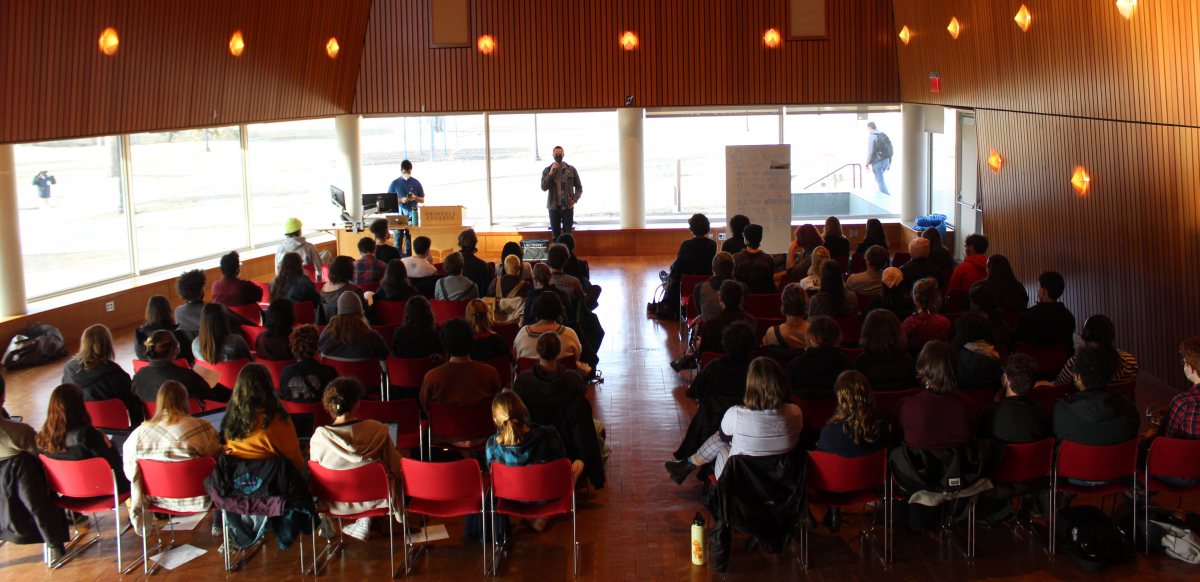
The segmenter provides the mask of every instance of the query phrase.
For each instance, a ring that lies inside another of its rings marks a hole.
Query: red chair
[[[506,355],[502,355],[494,358],[479,361],[479,363],[487,364],[496,370],[502,387],[510,387],[513,378],[512,369],[512,358]]]
[[[1055,439],[1050,437],[1034,443],[1022,444],[1006,444],[999,463],[991,478],[993,482],[1017,483],[1045,477],[1049,486],[1049,478],[1053,472],[1053,462]],[[1017,525],[1026,529],[1036,537],[1038,532],[1029,524],[1017,520]],[[1018,496],[1013,501],[1023,504],[1023,497]],[[1047,517],[1048,523],[1052,523],[1055,516],[1052,514]],[[1043,549],[1050,551],[1048,546]]]
[[[1126,395],[1131,401],[1136,401],[1136,381],[1130,381],[1119,384],[1111,384],[1108,386],[1108,390],[1119,391]]]
[[[262,319],[262,311],[257,304],[249,304],[251,305],[237,306],[226,306],[230,311],[239,315],[256,324],[261,323]]]
[[[804,279],[804,276],[790,275],[786,274],[780,279],[778,286],[781,292],[788,284],[798,283]]]
[[[680,288],[680,307],[679,312],[682,317],[690,311],[691,301],[696,285],[709,279],[713,275],[683,275],[681,279]]]
[[[575,496],[571,461],[563,459],[550,462],[521,467],[511,467],[495,462],[491,463],[491,496],[495,513],[531,519],[570,513],[572,518],[573,536],[573,555],[574,573],[578,575],[579,546],[577,532]],[[497,573],[499,558],[499,543],[493,546],[492,573]]]
[[[892,267],[899,268],[908,263],[911,259],[911,254],[907,252],[897,252],[892,258],[891,265]]]
[[[757,334],[758,332],[757,339],[760,344],[762,343],[762,339],[767,335],[774,326],[783,324],[786,320],[781,318],[757,318]],[[786,348],[788,346],[781,346]]]
[[[1139,479],[1144,486],[1146,492],[1161,492],[1178,494],[1180,508],[1182,503],[1183,495],[1200,491],[1200,483],[1188,486],[1173,485],[1160,480],[1161,477],[1185,479],[1200,479],[1200,440],[1187,440],[1160,436],[1152,440],[1147,454],[1145,467],[1139,471]],[[1144,531],[1149,531],[1149,512],[1143,510],[1147,522]],[[1146,553],[1149,554],[1148,535]],[[1149,494],[1142,499],[1149,500]]]
[[[493,332],[504,338],[510,347],[512,346],[515,341],[516,336],[521,326],[519,323],[506,323],[504,324],[494,324],[491,326]]]
[[[377,320],[383,325],[402,325],[407,301],[376,301],[373,305],[373,309]]]
[[[374,283],[357,283],[356,285],[365,293],[369,292],[373,293],[379,290],[380,285],[379,281]]]
[[[281,383],[281,375],[284,368],[290,365],[297,363],[297,360],[292,360],[276,361],[272,360],[258,359],[257,363],[262,364],[267,367],[270,371],[274,385],[278,389],[282,389]]]
[[[863,505],[864,522],[856,539],[869,540],[875,548],[881,560],[885,565],[891,561],[892,536],[890,526],[890,503],[881,503],[884,507],[884,542],[881,547],[874,535],[865,529],[865,506],[870,503],[882,502],[889,496],[881,495],[881,490],[886,493],[888,487],[886,450],[881,449],[869,455],[856,458],[847,458],[820,451],[810,453],[806,478],[807,503],[829,507],[846,508]],[[802,527],[801,542],[802,561],[808,567],[808,531]]]
[[[420,419],[420,408],[416,399],[403,399],[392,401],[380,401],[362,400],[356,413],[357,417],[364,420],[373,420],[381,423],[397,425],[397,436],[394,445],[398,448],[418,448],[424,455],[424,431],[426,423]]]
[[[377,332],[382,338],[390,353],[391,352],[395,331],[400,325],[379,325],[377,326],[371,326],[373,330]]]
[[[196,365],[211,370],[218,372],[220,374],[219,385],[232,389],[235,386],[237,378],[243,368],[251,362],[248,359],[242,358],[237,360],[214,364],[196,360]]]
[[[825,426],[828,420],[833,414],[837,405],[837,399],[833,397],[815,401],[804,400],[792,394],[791,402],[801,408],[804,427],[805,430],[819,430]]]
[[[387,506],[349,514],[329,514],[338,518],[339,525],[343,519],[356,519],[374,517],[384,517],[388,523],[391,572],[394,579],[398,574],[394,554],[394,524],[396,512],[392,508],[396,506],[388,474],[381,463],[371,463],[354,469],[342,470],[327,469],[314,461],[308,461],[311,478],[308,488],[315,497],[326,502],[347,503],[368,503],[386,500]],[[322,567],[332,561],[333,557],[342,551],[344,540],[344,533],[336,545],[329,541],[318,556],[316,549],[316,535],[312,536],[314,558],[311,569],[302,573],[318,575]],[[312,525],[314,532],[317,528],[315,514]],[[322,556],[326,562],[321,563]]]
[[[857,344],[859,339],[862,325],[862,314],[856,314],[850,316],[833,318],[841,330],[842,334],[842,344]]]
[[[699,370],[703,371],[706,366],[713,361],[722,357],[726,355],[721,353],[711,352],[704,352],[701,357]]]
[[[891,411],[901,399],[913,396],[920,392],[920,387],[907,390],[894,392],[872,392],[876,411],[882,413],[886,413]]]
[[[428,419],[429,438],[427,440],[431,449],[435,446],[440,449],[464,452],[483,450],[485,442],[470,446],[462,446],[454,443],[459,442],[479,440],[496,434],[496,428],[492,419],[491,399],[471,405],[446,405],[433,401],[429,402]],[[435,435],[453,440],[455,442],[444,442],[434,445]]]
[[[444,267],[444,263],[435,263],[433,265],[436,271],[439,276],[446,276],[446,272]]]
[[[209,400],[204,400],[202,403],[205,411],[217,410],[226,407],[227,403]]]
[[[516,363],[517,373],[523,372],[532,369],[537,366],[540,360],[536,358],[518,358]],[[577,359],[573,356],[568,356],[558,360],[565,368],[570,370],[577,368]]]
[[[318,281],[315,266],[311,265],[303,265],[302,270],[309,276],[310,280],[317,284]],[[323,272],[325,269],[323,266]]]
[[[94,427],[101,430],[109,430],[124,431],[132,428],[130,416],[124,402],[119,399],[110,399],[101,401],[85,401],[85,407],[92,420]]]
[[[832,256],[828,259],[834,261],[842,270],[844,275],[848,273],[849,261],[849,254],[841,254]]]
[[[487,535],[487,505],[486,494],[478,462],[473,459],[465,459],[451,462],[429,463],[402,457],[401,495],[412,500],[404,510],[404,523],[408,524],[407,514],[411,512],[426,516],[446,518],[469,515],[478,512],[484,525],[483,547],[484,575],[488,576]],[[406,536],[405,567],[406,573],[412,572],[408,562],[410,541]],[[426,547],[423,541],[421,546],[413,556],[414,562]]]
[[[856,360],[858,356],[862,354],[864,350],[860,348],[849,348],[843,347],[842,351],[852,362]]]
[[[452,319],[465,317],[466,309],[469,300],[444,301],[445,300],[436,300],[429,301],[435,318],[435,323],[441,325]]]
[[[337,360],[326,358],[322,361],[332,366],[338,371],[339,376],[357,378],[363,385],[367,394],[380,393],[383,382],[383,370],[380,360],[372,358],[360,360]]]
[[[943,306],[943,310],[949,312],[960,312],[968,295],[968,290],[956,289],[948,292],[945,305]]]
[[[316,324],[316,310],[312,303],[308,301],[293,302],[293,306],[295,321],[295,325]]]
[[[390,388],[420,389],[423,384],[423,380],[426,373],[439,365],[429,358],[405,359],[389,356],[386,361],[387,374],[390,400]]]
[[[324,408],[321,403],[297,403],[280,399],[283,409],[290,414],[313,414],[313,429],[332,424],[333,419]]]
[[[1065,383],[1049,387],[1036,387],[1028,393],[1028,397],[1036,402],[1042,407],[1045,412],[1050,413],[1052,410],[1056,401],[1060,399],[1065,398],[1077,392],[1076,388],[1073,384]]]
[[[163,499],[184,499],[207,496],[203,481],[212,474],[216,462],[213,457],[203,457],[185,461],[167,462],[142,459],[137,459],[142,481],[142,491],[146,496]],[[147,523],[154,519],[142,519],[142,537],[143,553],[139,561],[143,563],[144,574],[150,575],[158,564],[150,565],[149,553],[161,550],[165,553],[175,547],[175,528],[171,528],[171,540],[164,549],[158,524],[154,524],[158,541],[154,548],[147,549]],[[176,511],[151,504],[144,508],[144,515],[148,518],[150,513],[160,513],[175,516],[187,516],[210,511]],[[136,567],[137,561],[129,567]]]
[[[258,306],[263,309],[269,307],[270,289],[270,282],[251,281],[254,284],[262,290],[262,300],[258,302]]]
[[[256,348],[256,341],[258,336],[267,331],[265,327],[257,326],[248,326],[244,325],[240,327],[240,331],[249,346],[252,350]]]
[[[980,411],[995,402],[997,390],[991,389],[971,389],[967,390],[961,390],[960,393],[972,400]]]
[[[1051,515],[1057,515],[1057,493],[1061,491],[1074,493],[1078,495],[1099,495],[1102,499],[1102,510],[1104,497],[1132,490],[1136,485],[1137,465],[1136,461],[1138,441],[1136,438],[1120,444],[1107,446],[1091,446],[1065,441],[1059,446],[1052,483],[1051,506]],[[1081,485],[1068,482],[1068,478],[1086,481],[1106,481],[1099,485]],[[1050,553],[1054,554],[1056,518],[1051,525]]]
[[[865,272],[867,268],[866,260],[863,254],[856,252],[851,256],[849,274],[855,274]]]
[[[746,295],[745,304],[745,311],[757,318],[779,318],[783,316],[781,311],[782,303],[781,294],[750,294]]]
[[[872,300],[880,296],[877,294],[860,294],[856,292],[855,293],[857,300],[858,311],[865,314]]]
[[[1041,347],[1022,342],[1016,342],[1013,346],[1013,353],[1024,353],[1029,355],[1037,361],[1043,374],[1057,373],[1065,364],[1068,358],[1068,346],[1063,344]]]
[[[322,265],[321,267],[322,281],[326,281],[326,282],[330,280],[329,275],[329,265]]]
[[[148,366],[150,362],[142,360],[136,360],[132,360],[132,366],[135,373]],[[181,358],[171,362],[180,367],[189,369],[191,367],[186,359]]]
[[[107,461],[101,458],[95,458],[78,461],[61,461],[50,458],[43,454],[40,457],[45,470],[48,489],[59,496],[53,503],[57,508],[93,515],[93,521],[97,526],[97,533],[51,565],[55,570],[86,549],[99,541],[97,513],[110,511],[114,513],[117,553],[117,567],[123,574],[121,536],[122,530],[119,512],[122,505],[129,497],[130,493],[118,493],[117,478]],[[80,537],[78,531],[68,544],[73,545]]]

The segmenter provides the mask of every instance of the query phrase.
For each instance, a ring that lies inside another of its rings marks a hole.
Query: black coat
[[[553,426],[561,436],[569,458],[573,460],[582,460],[584,464],[584,472],[593,487],[599,489],[604,487],[605,481],[604,465],[596,432],[591,404],[585,397],[577,397],[568,401],[525,401],[532,422],[544,426]]]
[[[89,369],[84,369],[72,360],[65,364],[61,383],[74,383],[82,389],[86,401],[95,402],[113,399],[121,400],[125,404],[129,417],[131,428],[135,428],[145,420],[144,411],[141,400],[134,395],[130,376],[116,362],[108,362]]]
[[[50,492],[46,480],[45,470],[40,460],[30,452],[22,452],[0,462],[0,540],[15,544],[32,544],[36,543],[65,544],[69,538],[64,512],[53,505],[55,495]]]
[[[759,542],[765,551],[772,554],[782,553],[792,541],[792,536],[801,513],[806,492],[804,485],[807,456],[801,447],[785,454],[758,457],[739,455],[730,456],[717,483],[704,494],[701,500],[716,521],[749,534]]]
[[[723,356],[711,362],[698,374],[686,393],[688,397],[700,400],[712,395],[718,395],[739,401],[743,399],[745,394],[748,370],[750,359],[738,359],[731,356]]]
[[[904,275],[903,282],[905,287],[911,289],[914,284],[921,279],[930,278],[936,279],[939,283],[939,287],[945,287],[947,281],[944,280],[944,275],[943,268],[931,261],[929,257],[922,257],[913,259],[899,268]]]
[[[168,381],[176,381],[183,385],[187,391],[189,397],[199,400],[220,400],[205,380],[193,370],[180,367],[169,361],[153,361],[133,376],[132,387],[135,395],[141,402],[156,402],[158,392],[162,385]]]
[[[178,329],[178,325],[166,326],[151,325],[147,324],[135,329],[135,339],[134,350],[136,359],[148,362],[147,350],[145,343],[154,332],[162,330],[171,331],[179,344],[180,353],[178,357],[187,360],[190,364],[195,362],[191,349],[191,344],[194,337]]]
[[[987,477],[992,457],[992,449],[985,440],[971,444],[943,449],[920,449],[903,446],[891,450],[888,456],[893,475],[900,490],[906,494],[922,491],[953,493],[970,487],[980,480]]]
[[[809,348],[800,356],[792,360],[784,370],[791,384],[793,394],[804,400],[815,401],[834,396],[834,385],[838,376],[842,372],[853,368],[853,364],[840,348]]]
[[[1016,327],[1012,335],[1012,342],[1022,342],[1043,347],[1058,345],[1073,346],[1073,335],[1076,328],[1075,316],[1060,302],[1039,302],[1021,314]],[[1073,353],[1073,347],[1069,351]]]
[[[464,263],[462,275],[474,283],[480,292],[487,290],[494,273],[489,267],[487,263],[473,254],[474,253],[461,253]]]
[[[1047,437],[1047,414],[1039,404],[1026,396],[1010,396],[988,406],[982,411],[977,427],[977,439],[989,439],[998,444],[1026,444],[1040,441]]]
[[[1134,403],[1120,391],[1106,390],[1089,390],[1078,392],[1056,402],[1052,411],[1051,422],[1053,435],[1060,441],[1069,441],[1090,446],[1107,446],[1123,443],[1136,438],[1140,423],[1140,416]]]
[[[302,534],[312,535],[311,518],[316,512],[315,504],[302,475],[286,457],[280,457],[258,460],[248,460],[226,455],[218,455],[213,473],[203,481],[204,487],[212,501],[213,507],[239,515],[252,515],[267,516],[280,548],[286,550]],[[241,486],[252,478],[257,486],[248,491]],[[230,519],[231,527],[242,524],[240,519]]]
[[[1003,374],[1003,363],[998,359],[994,359],[965,347],[958,349],[958,390],[991,389],[997,389],[1002,386],[1001,381]]]
[[[876,392],[895,392],[907,390],[918,387],[917,374],[913,357],[906,349],[897,349],[892,351],[882,352],[864,352],[857,357],[854,363],[854,368],[865,375],[870,383],[871,389]]]
[[[699,360],[705,352],[726,353],[722,343],[722,336],[725,329],[730,325],[741,324],[750,326],[753,331],[751,335],[758,336],[757,327],[757,318],[738,308],[732,308],[726,307],[719,315],[703,323],[700,329],[701,338],[695,356]]]

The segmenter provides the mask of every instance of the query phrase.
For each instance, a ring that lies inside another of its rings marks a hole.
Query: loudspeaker
[[[520,241],[524,260],[537,260],[542,261],[546,260],[549,243],[549,239],[528,239]]]

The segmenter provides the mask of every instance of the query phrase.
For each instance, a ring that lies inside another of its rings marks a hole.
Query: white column
[[[901,191],[901,220],[906,221],[913,221],[919,216],[927,214],[928,172],[928,161],[924,125],[923,106],[915,104],[902,103],[902,117],[903,133],[900,145],[900,152],[903,163],[903,181]]]
[[[362,220],[362,182],[360,128],[361,115],[340,115],[335,117],[335,138],[338,150],[338,165],[340,184],[335,184],[345,191],[347,210],[355,220]]]
[[[644,110],[639,108],[623,108],[617,110],[619,139],[620,209],[621,229],[645,229],[645,216],[644,153],[643,126]]]
[[[27,310],[19,224],[18,193],[15,170],[14,146],[10,144],[0,144],[0,318],[25,314]]]

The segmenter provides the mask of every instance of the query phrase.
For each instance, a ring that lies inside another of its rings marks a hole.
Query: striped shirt
[[[219,454],[221,447],[217,433],[209,422],[191,417],[184,417],[174,424],[168,425],[146,422],[133,431],[124,444],[123,457],[123,469],[131,484],[131,520],[137,530],[141,528],[140,519],[145,507],[152,505],[177,512],[200,512],[210,508],[211,502],[207,496],[178,499],[168,499],[145,496],[142,490],[142,482],[137,460],[142,459],[169,462],[178,462]]]
[[[1132,354],[1118,349],[1117,352],[1119,360],[1118,366],[1109,382],[1109,385],[1122,384],[1134,381],[1139,371],[1139,364],[1136,358]],[[1057,379],[1057,383],[1062,384],[1069,384],[1074,382],[1074,371],[1075,357],[1073,356],[1066,362]]]

